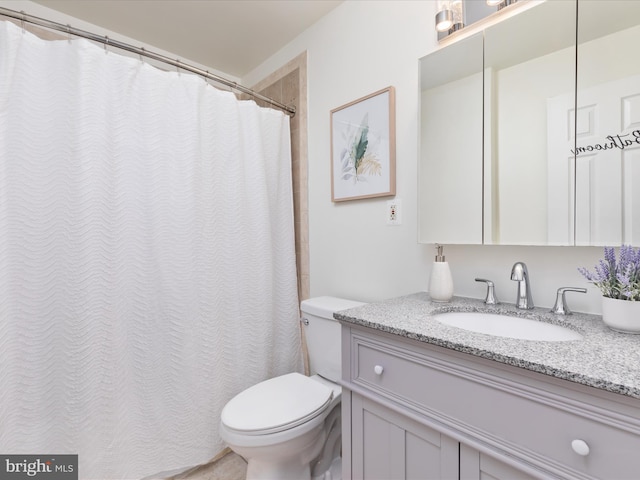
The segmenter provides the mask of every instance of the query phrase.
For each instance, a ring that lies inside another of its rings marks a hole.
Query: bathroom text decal
[[[578,147],[575,151],[571,149],[571,153],[578,155],[582,153],[615,149],[623,150],[628,147],[632,147],[634,145],[640,145],[640,130],[635,130],[629,134],[610,135],[606,137],[607,142],[582,147]]]

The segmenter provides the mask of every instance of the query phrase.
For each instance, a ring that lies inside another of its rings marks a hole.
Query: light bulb
[[[435,20],[436,26],[436,30],[440,32],[444,32],[449,30],[453,24],[453,13],[451,9],[451,4],[450,0],[439,0],[437,5],[438,9]]]
[[[452,0],[451,6],[452,14],[452,22],[451,31],[454,32],[459,30],[463,28],[464,26],[463,3],[462,0]]]

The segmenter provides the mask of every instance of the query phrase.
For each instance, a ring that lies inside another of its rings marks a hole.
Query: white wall
[[[309,199],[311,274],[311,295],[336,295],[371,301],[427,290],[434,247],[417,243],[417,201],[418,117],[419,100],[418,59],[437,48],[434,26],[435,1],[365,1],[347,0],[245,78],[242,83],[252,85],[303,51],[308,50]],[[402,226],[387,226],[385,222],[385,198],[332,204],[330,190],[330,145],[329,110],[390,85],[396,87],[397,173],[397,197],[402,199]],[[569,294],[569,306],[576,311],[601,312],[599,292],[575,271],[578,266],[592,267],[601,256],[601,248],[568,247],[445,246],[445,254],[451,265],[457,295],[484,297],[484,287],[474,281],[475,276],[495,280],[499,299],[511,303],[515,302],[516,284],[508,279],[514,261],[526,261],[531,276],[534,302],[540,306],[552,306],[556,289],[562,286],[589,287],[588,295]]]

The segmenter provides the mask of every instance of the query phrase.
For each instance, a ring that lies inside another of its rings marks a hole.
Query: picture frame
[[[333,202],[388,196],[394,196],[396,188],[395,135],[395,90],[393,85],[339,107],[331,110],[331,193]]]

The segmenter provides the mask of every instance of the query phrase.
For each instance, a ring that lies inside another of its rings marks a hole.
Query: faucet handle
[[[552,308],[551,312],[555,314],[564,315],[571,315],[572,313],[569,309],[567,305],[565,296],[565,292],[569,291],[583,293],[587,292],[587,288],[569,287],[562,287],[557,290],[557,296],[554,307]]]
[[[475,281],[482,282],[486,283],[487,287],[486,297],[484,301],[486,305],[495,305],[500,303],[495,295],[495,287],[494,283],[490,280],[481,278],[475,278]]]

